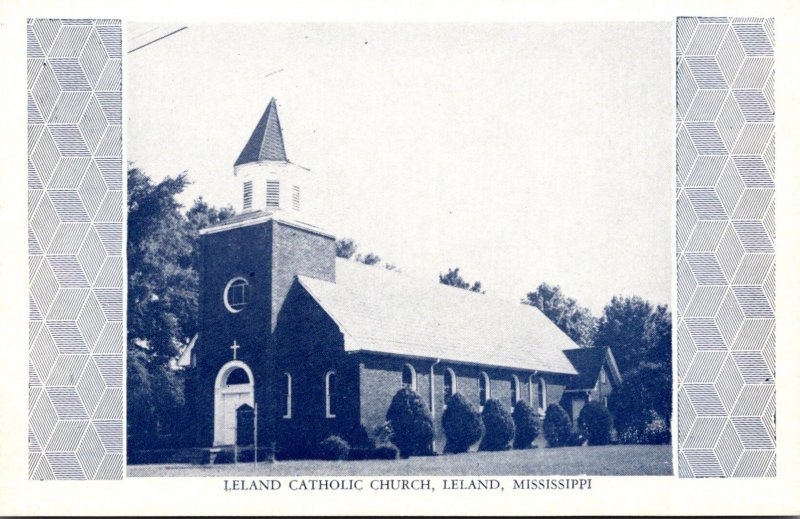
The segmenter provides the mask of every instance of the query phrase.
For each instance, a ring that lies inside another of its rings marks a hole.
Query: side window
[[[444,374],[443,380],[444,394],[444,401],[445,407],[449,402],[449,401],[457,391],[457,381],[456,376],[452,369],[446,367]]]
[[[402,385],[416,391],[416,383],[417,379],[416,372],[413,367],[409,364],[405,364],[402,371]]]
[[[326,418],[336,418],[336,409],[335,405],[336,401],[335,395],[336,389],[336,376],[334,371],[328,371],[325,376],[325,400]]]
[[[288,419],[292,418],[292,377],[288,372],[284,374],[283,399],[285,403],[283,418]]]
[[[480,391],[479,400],[481,408],[485,405],[486,401],[491,398],[491,393],[490,380],[488,376],[485,372],[481,372],[479,379]]]

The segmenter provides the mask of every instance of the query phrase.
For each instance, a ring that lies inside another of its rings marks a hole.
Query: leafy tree
[[[370,252],[365,255],[357,254],[356,256],[356,260],[367,265],[373,265],[377,264],[381,262],[381,257],[374,253]]]
[[[429,410],[420,396],[410,388],[405,387],[398,391],[394,397],[387,412],[386,419],[391,425],[392,434],[391,441],[398,447],[401,457],[406,458],[413,455],[427,455],[432,453],[433,427],[433,420]]]
[[[559,447],[567,445],[570,439],[571,433],[571,424],[570,419],[565,410],[559,404],[549,404],[546,411],[543,426],[543,432],[549,447]]]
[[[609,346],[612,350],[618,366],[623,375],[636,367],[649,356],[651,345],[646,335],[648,327],[647,323],[654,310],[652,304],[637,296],[625,297],[614,296],[609,304],[605,306],[603,314],[599,321],[596,342],[599,346]]]
[[[193,266],[193,241],[184,216],[179,212],[180,204],[174,199],[188,184],[185,174],[166,178],[156,185],[137,168],[131,168],[128,175],[128,238],[127,242],[128,264],[128,347],[143,346],[159,362],[164,363],[177,354],[181,344],[188,342],[196,330],[198,276]]]
[[[447,285],[480,293],[486,293],[482,289],[482,285],[480,281],[476,281],[471,284],[463,279],[459,271],[459,268],[449,269],[446,274],[439,273],[439,279],[440,283]]]
[[[564,295],[558,285],[550,285],[546,283],[541,283],[536,290],[527,294],[524,302],[538,308],[566,334],[581,347],[593,347],[597,325],[597,321],[588,308],[579,306],[575,300]]]
[[[336,253],[337,257],[345,259],[351,259],[355,254],[357,250],[357,245],[353,239],[347,238],[343,238],[336,241]]]
[[[651,412],[655,412],[658,416],[666,418],[666,427],[670,428],[668,422],[672,409],[672,376],[671,369],[663,365],[643,365],[625,374],[622,384],[613,391],[609,397],[608,407],[614,418],[614,424],[619,434],[631,429],[643,433],[651,416]]]
[[[526,449],[531,447],[539,432],[539,421],[535,411],[528,403],[523,400],[519,400],[515,405],[512,415],[515,425],[514,449]]]
[[[448,453],[458,453],[467,452],[472,445],[479,441],[484,433],[484,425],[480,414],[474,406],[460,393],[455,393],[449,401],[442,415],[442,424],[447,440],[444,451]]]
[[[484,405],[482,416],[485,429],[485,433],[481,443],[479,449],[483,451],[495,451],[508,450],[515,435],[515,424],[511,414],[501,402],[495,399],[488,399]]]
[[[184,216],[176,197],[189,184],[185,173],[155,183],[138,168],[132,167],[128,171],[128,311],[127,362],[128,391],[127,395],[129,443],[132,449],[153,448],[180,445],[188,431],[185,427],[184,412],[185,373],[171,370],[168,363],[198,331],[198,278],[196,266],[199,260],[199,229],[219,222],[233,215],[233,208],[215,209],[199,198]]]

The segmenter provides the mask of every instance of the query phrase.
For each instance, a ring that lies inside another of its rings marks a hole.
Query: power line
[[[128,54],[159,41],[164,39],[181,31],[188,28],[187,26],[184,26],[167,34],[139,46],[129,51],[128,50]]]

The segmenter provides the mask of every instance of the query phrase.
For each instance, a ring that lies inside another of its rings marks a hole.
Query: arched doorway
[[[215,385],[214,416],[214,446],[233,445],[237,438],[237,409],[245,405],[254,407],[254,380],[251,368],[241,361],[235,360],[227,363],[220,369],[216,378]]]

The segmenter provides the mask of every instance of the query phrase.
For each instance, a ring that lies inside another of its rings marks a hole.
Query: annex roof
[[[273,96],[249,139],[233,166],[254,162],[265,161],[278,161],[287,162],[281,127],[277,111],[276,100]]]
[[[562,350],[576,347],[575,343],[535,307],[503,300],[434,282],[423,282],[396,272],[337,258],[335,284],[299,275],[298,281],[337,324],[344,335],[345,351],[367,351],[522,369],[567,374],[577,373]]]
[[[612,376],[618,384],[621,379],[617,367],[610,350],[608,347],[591,347],[589,348],[577,348],[564,350],[564,353],[578,372],[578,376],[571,378],[566,390],[573,391],[589,390],[593,389],[598,379],[601,367],[608,358],[608,366]]]

